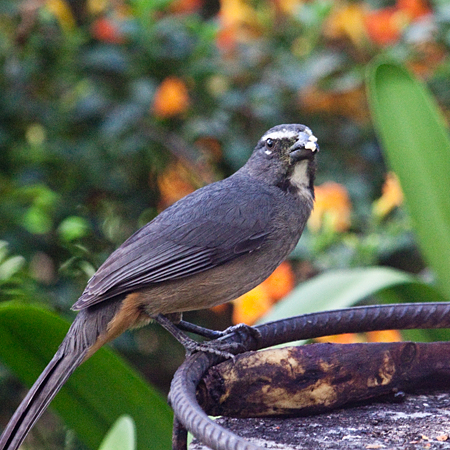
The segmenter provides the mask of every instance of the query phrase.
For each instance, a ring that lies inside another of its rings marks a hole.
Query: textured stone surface
[[[416,450],[421,449],[450,449],[450,394],[446,392],[436,392],[423,394],[407,394],[403,401],[396,402],[391,398],[375,403],[337,410],[331,413],[308,417],[265,419],[237,419],[223,418],[217,419],[218,423],[244,438],[263,448],[272,449],[325,449],[329,450],[368,449]],[[190,445],[190,450],[203,450],[207,448],[195,441]]]

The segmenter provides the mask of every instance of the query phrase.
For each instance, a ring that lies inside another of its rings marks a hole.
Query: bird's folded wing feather
[[[258,249],[268,236],[267,225],[269,218],[268,197],[262,195],[248,204],[244,204],[247,210],[243,212],[243,202],[236,206],[228,197],[217,199],[223,203],[220,209],[224,214],[220,222],[205,208],[200,208],[201,215],[192,213],[196,208],[190,208],[191,215],[177,213],[177,208],[183,205],[176,205],[171,214],[164,212],[133,235],[109,257],[90,280],[83,294],[74,305],[72,309],[80,310],[120,294],[145,288],[152,284],[176,279],[199,273],[230,261],[244,254]]]

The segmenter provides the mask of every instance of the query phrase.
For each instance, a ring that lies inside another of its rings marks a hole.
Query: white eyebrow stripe
[[[274,140],[283,139],[289,139],[297,137],[299,132],[297,131],[290,131],[286,129],[282,129],[282,130],[275,131],[268,133],[262,137],[266,140],[270,138]],[[302,131],[305,133],[309,135],[309,141],[317,142],[317,138],[313,135],[312,131],[307,127]]]
[[[267,134],[262,137],[266,140],[270,138],[274,140],[283,139],[287,139],[296,137],[298,134],[298,132],[285,130],[280,130],[282,131],[275,131]]]

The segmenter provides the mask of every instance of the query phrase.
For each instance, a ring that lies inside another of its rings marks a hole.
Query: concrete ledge
[[[238,419],[224,418],[216,419],[218,423],[244,438],[263,448],[293,450],[306,449],[310,450],[323,449],[331,450],[378,449],[398,450],[439,449],[450,449],[450,392],[439,391],[432,393],[405,394],[404,400],[396,401],[393,397],[369,404],[342,409],[329,413],[308,417],[261,419]],[[194,440],[190,446],[190,450],[206,450],[206,447]]]

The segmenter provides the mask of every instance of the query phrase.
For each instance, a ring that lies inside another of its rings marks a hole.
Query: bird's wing
[[[270,212],[268,205],[271,196],[262,195],[250,202],[241,202],[237,205],[233,193],[229,191],[228,195],[217,195],[216,202],[206,201],[207,207],[196,208],[196,196],[188,203],[190,208],[183,208],[183,201],[178,202],[170,211],[166,210],[155,219],[137,232],[131,237],[109,257],[90,280],[79,300],[74,304],[73,309],[80,310],[117,295],[147,287],[151,284],[180,278],[199,273],[230,261],[242,255],[258,249],[262,245],[269,233],[267,225]],[[217,209],[222,213],[218,218]],[[202,203],[206,200],[201,198]]]

